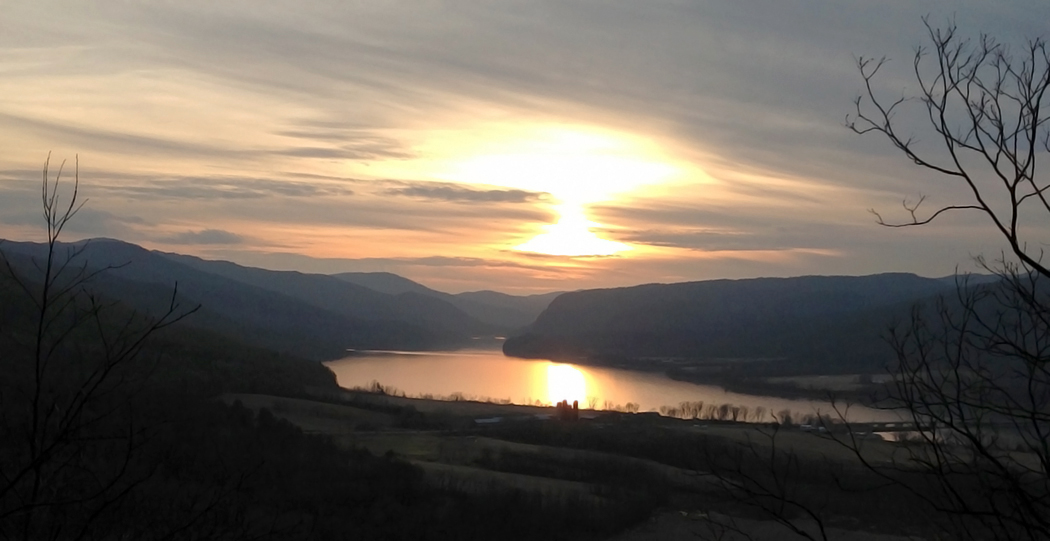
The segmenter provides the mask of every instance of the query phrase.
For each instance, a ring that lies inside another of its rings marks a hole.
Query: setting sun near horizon
[[[528,241],[514,247],[515,250],[558,256],[607,256],[633,249],[628,244],[601,238],[591,229],[600,225],[587,219],[581,206],[566,204],[558,207],[559,219],[557,223],[543,227],[543,232],[533,237]]]
[[[590,205],[616,200],[619,196],[666,182],[682,174],[682,168],[674,164],[655,141],[640,136],[599,127],[519,122],[482,125],[460,130],[449,130],[436,133],[419,145],[419,160],[397,164],[400,175],[408,167],[439,181],[506,188],[536,194],[536,203],[547,208],[557,215],[555,222],[524,224],[525,242],[508,239],[504,242],[510,250],[556,256],[607,256],[630,251],[630,245],[603,236],[602,231],[616,224],[599,224],[588,215]]]

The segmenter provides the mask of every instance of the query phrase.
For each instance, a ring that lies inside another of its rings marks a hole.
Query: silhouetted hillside
[[[209,262],[186,256],[167,255],[118,241],[98,239],[89,242],[60,245],[61,252],[83,247],[80,261],[92,269],[112,267],[93,281],[93,287],[102,294],[144,311],[153,311],[169,302],[173,285],[178,284],[179,299],[187,305],[200,304],[202,308],[187,325],[230,335],[246,343],[320,360],[340,357],[348,348],[423,349],[453,347],[469,343],[473,336],[491,329],[448,304],[432,298],[411,294],[396,296],[385,295],[323,275],[311,275],[251,269],[223,262]],[[27,270],[32,268],[30,257],[41,258],[43,246],[31,243],[6,242],[3,249],[15,265]]]
[[[178,323],[154,333],[139,352],[144,370],[150,372],[153,385],[167,389],[180,389],[195,396],[211,397],[224,392],[245,392],[299,395],[307,388],[334,390],[338,388],[333,374],[326,367],[297,355],[272,351],[208,329],[200,322],[216,322],[216,315],[203,307]],[[85,283],[85,290],[102,309],[98,321],[87,319],[87,312],[82,312],[87,324],[75,332],[92,336],[71,335],[70,342],[77,344],[78,354],[88,354],[102,344],[94,333],[101,330],[111,337],[121,336],[121,329],[140,329],[167,311],[171,300],[170,289],[105,277],[104,273]],[[0,347],[7,362],[32,355],[36,319],[27,316],[37,311],[33,301],[22,288],[23,284],[31,291],[39,291],[38,272],[18,272],[19,284],[6,270],[0,271]],[[26,270],[24,258],[5,249],[5,254],[16,269]],[[178,300],[177,314],[190,313],[196,305]],[[110,295],[117,291],[130,302],[121,301]],[[6,376],[13,377],[12,370],[21,364],[7,366]]]
[[[363,286],[378,292],[395,295],[410,292],[424,294],[439,297],[451,295],[430,288],[411,280],[389,272],[348,272],[331,275],[341,280]]]
[[[652,284],[626,288],[581,291],[560,295],[525,333],[507,340],[503,350],[509,355],[524,357],[573,358],[614,358],[759,359],[778,360],[809,371],[848,367],[883,366],[891,357],[881,335],[895,320],[907,315],[910,304],[953,288],[953,282],[904,274],[883,274],[863,277],[810,277],[740,280],[725,280],[672,284]]]
[[[309,274],[292,271],[277,271],[241,266],[230,262],[206,260],[191,256],[166,253],[159,253],[164,257],[199,270],[295,298],[322,309],[342,315],[360,319],[407,323],[419,327],[422,332],[430,333],[437,337],[446,336],[445,341],[465,342],[475,336],[492,335],[496,330],[494,326],[479,321],[441,298],[410,290],[389,294],[327,275]],[[421,290],[432,291],[420,286]]]
[[[443,300],[455,306],[475,319],[492,325],[504,331],[516,330],[531,324],[536,318],[561,292],[523,296],[517,296],[491,291],[481,291],[452,294],[437,291],[395,274],[382,272],[367,273],[361,272],[350,272],[333,275],[334,277],[381,292],[393,294],[415,293]]]

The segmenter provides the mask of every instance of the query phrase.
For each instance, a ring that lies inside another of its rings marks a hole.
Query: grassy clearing
[[[229,404],[239,401],[244,406],[254,411],[268,408],[275,417],[284,419],[301,428],[308,433],[318,433],[336,436],[351,433],[360,428],[379,429],[389,428],[395,425],[397,417],[385,413],[344,405],[334,404],[301,399],[251,394],[224,394],[222,400]]]
[[[856,455],[842,444],[849,442],[849,436],[843,433],[829,434],[812,431],[804,431],[796,427],[783,427],[776,432],[776,444],[779,448],[792,451],[807,459],[827,459],[837,463],[852,463]],[[703,434],[742,444],[752,444],[766,449],[773,444],[768,435],[773,433],[771,428],[755,425],[695,424],[688,426],[679,426],[674,429]],[[859,439],[866,459],[873,462],[888,462],[896,457],[899,461],[903,456],[900,446],[877,437]]]
[[[590,500],[594,503],[600,503],[601,499],[595,493],[595,488],[592,484],[522,474],[494,471],[478,467],[422,461],[411,461],[426,473],[429,481],[439,488],[474,493],[483,493],[514,489],[537,493],[553,498],[562,498],[568,496]]]
[[[439,434],[410,431],[398,431],[396,432],[359,432],[337,437],[337,443],[350,447],[357,447],[366,449],[376,455],[385,455],[389,453],[411,460],[436,462],[442,454],[441,449],[444,444],[445,438]]]

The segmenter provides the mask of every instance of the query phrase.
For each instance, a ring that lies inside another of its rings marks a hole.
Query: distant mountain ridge
[[[438,291],[428,295],[412,291],[391,295],[326,275],[256,269],[222,261],[210,261],[191,256],[151,251],[130,243],[105,238],[58,245],[60,257],[79,249],[78,264],[91,269],[109,268],[90,282],[92,287],[108,298],[116,299],[146,313],[165,308],[177,283],[178,300],[187,306],[202,305],[200,311],[186,320],[186,324],[232,336],[241,341],[318,360],[342,357],[348,349],[444,349],[476,345],[476,338],[504,334],[508,327],[479,320],[443,299]],[[0,247],[14,267],[34,275],[33,261],[41,261],[47,246],[35,243],[5,241]]]
[[[344,281],[366,287],[378,292],[395,295],[405,293],[416,293],[437,296],[452,296],[449,294],[438,291],[399,275],[387,272],[345,272],[331,275],[334,277]]]
[[[319,308],[352,317],[378,320],[401,321],[468,338],[480,335],[491,335],[499,330],[497,326],[478,321],[457,308],[436,298],[411,291],[397,294],[390,294],[341,280],[332,276],[319,274],[307,274],[294,271],[274,271],[238,265],[230,262],[205,260],[194,256],[157,252],[163,257],[203,271],[299,299]]]
[[[908,274],[883,274],[868,276],[816,276],[656,284],[517,297],[491,291],[445,294],[391,273],[344,273],[336,276],[260,269],[184,255],[152,251],[122,241],[98,239],[58,246],[59,254],[82,249],[78,260],[91,269],[109,268],[90,283],[102,295],[147,313],[163,313],[177,284],[177,300],[185,306],[202,306],[185,324],[273,350],[316,360],[339,358],[349,349],[450,349],[478,344],[477,338],[498,336],[518,328],[504,344],[504,352],[512,356],[568,360],[612,358],[756,359],[777,360],[799,367],[880,367],[891,358],[882,335],[892,322],[907,317],[912,304],[954,289],[953,278],[930,279]],[[0,247],[14,268],[32,276],[47,246],[33,243],[4,241]],[[977,284],[995,279],[977,276]]]
[[[82,249],[77,261],[94,269],[112,267],[93,281],[93,286],[106,295],[144,311],[158,310],[168,302],[175,283],[182,303],[203,306],[187,324],[231,335],[245,342],[314,359],[340,358],[347,349],[444,349],[477,345],[480,338],[501,336],[529,324],[558,293],[520,297],[493,292],[479,292],[454,295],[437,291],[392,273],[346,273],[335,276],[247,267],[224,261],[212,261],[193,256],[148,250],[136,245],[113,239],[93,239],[58,246],[59,255]],[[0,247],[13,263],[31,273],[31,258],[41,259],[47,246],[37,243],[6,241]]]
[[[780,359],[799,365],[873,366],[887,363],[890,352],[881,335],[895,319],[907,315],[910,305],[954,288],[954,280],[924,278],[910,274],[882,274],[867,276],[815,276],[737,280],[719,280],[670,284],[650,284],[624,288],[588,290],[563,294],[554,300],[529,328],[504,342],[504,352],[511,356],[564,359],[585,358],[690,358]]]
[[[493,291],[481,291],[452,294],[437,291],[398,275],[384,272],[348,272],[332,275],[342,280],[390,294],[417,293],[446,301],[478,320],[488,322],[509,331],[519,329],[531,324],[560,292],[523,296],[515,296]]]

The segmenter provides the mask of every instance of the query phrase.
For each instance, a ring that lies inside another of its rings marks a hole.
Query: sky
[[[844,124],[863,88],[857,58],[888,57],[873,85],[878,95],[893,98],[916,92],[911,60],[926,38],[923,15],[936,27],[954,21],[968,37],[987,31],[1009,45],[1049,33],[1050,4],[1044,0],[987,1],[814,0],[394,1],[106,1],[0,0],[0,238],[43,240],[39,185],[48,155],[52,180],[64,160],[63,179],[70,180],[77,162],[83,208],[66,231],[66,240],[108,236],[156,249],[268,268],[309,272],[388,271],[448,292],[491,289],[517,294],[721,278],[907,272],[936,277],[974,269],[972,257],[1004,248],[981,217],[956,213],[923,228],[893,229],[878,226],[869,208],[891,219],[907,219],[900,202],[926,195],[930,206],[966,201],[958,184],[914,166],[878,135],[855,135]],[[937,143],[920,122],[902,121],[924,145]]]

